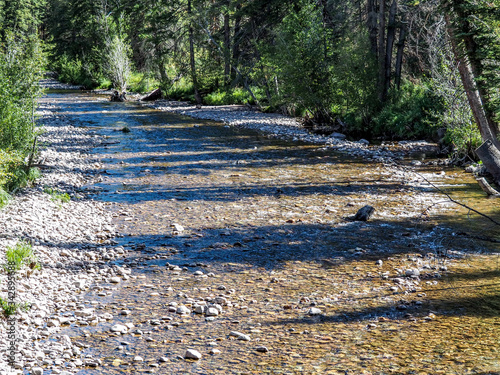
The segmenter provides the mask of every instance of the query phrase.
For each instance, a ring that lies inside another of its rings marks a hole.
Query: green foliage
[[[0,209],[4,207],[8,204],[11,199],[11,197],[6,191],[1,188],[0,189]]]
[[[44,192],[50,195],[51,195],[51,200],[55,202],[66,203],[68,203],[71,199],[71,197],[66,193],[64,193],[56,189],[45,187]]]
[[[400,90],[393,90],[390,94],[390,99],[377,115],[373,119],[373,134],[379,135],[392,136],[402,139],[409,139],[422,138],[427,139],[432,138],[439,126],[438,119],[435,115],[443,110],[443,104],[442,100],[424,85],[417,85],[406,81],[402,86]]]
[[[40,45],[37,39],[22,40],[16,39],[12,34],[8,34],[6,43],[0,47],[0,149],[7,150],[15,150],[25,157],[32,151],[32,145],[36,136],[35,125],[35,112],[36,102],[42,91],[38,83],[43,74],[44,58]]]
[[[159,87],[159,81],[149,75],[142,73],[132,72],[129,79],[129,91],[139,93],[145,93],[153,90]]]
[[[274,45],[264,44],[259,45],[262,55],[261,61],[269,78],[276,76],[277,80],[274,84],[274,105],[280,102],[284,102],[305,108],[313,114],[320,113],[329,113],[331,105],[331,95],[333,91],[333,79],[330,69],[331,65],[332,51],[329,41],[328,30],[324,28],[321,11],[314,4],[304,1],[301,9],[297,12],[290,12],[283,20],[276,31],[275,37],[276,41]]]
[[[23,311],[27,311],[30,309],[30,305],[28,302],[22,303],[10,303],[6,300],[0,297],[0,308],[2,309],[3,315],[6,318],[16,314],[19,310]]]
[[[237,87],[237,88],[225,90],[218,90],[214,92],[208,94],[204,96],[204,103],[208,105],[220,105],[243,104],[248,104],[252,105],[255,104],[253,99],[246,89]],[[265,99],[260,88],[254,87],[252,90],[256,96],[259,101]]]
[[[28,265],[32,269],[39,269],[40,267],[36,255],[33,250],[31,244],[25,241],[21,240],[13,247],[7,247],[6,255],[7,263],[4,267],[12,272],[19,271],[24,265]]]
[[[19,188],[27,186],[40,177],[40,171],[36,168],[31,168],[28,171],[24,161],[24,159],[19,152],[8,152],[0,149],[0,189],[4,190],[7,192],[11,192]]]

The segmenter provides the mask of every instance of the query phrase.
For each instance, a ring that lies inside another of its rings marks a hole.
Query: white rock
[[[308,315],[321,315],[322,313],[322,312],[319,308],[315,308],[313,307],[308,310]]]
[[[213,307],[209,307],[206,312],[206,315],[209,316],[218,316],[219,314],[219,310],[217,308]]]
[[[191,310],[185,306],[183,305],[179,306],[176,310],[176,313],[179,314],[190,314],[191,312]]]
[[[196,350],[192,349],[187,349],[185,354],[184,357],[186,359],[193,359],[197,360],[201,359],[202,356],[201,353]]]
[[[171,224],[171,227],[174,228],[175,231],[180,232],[184,231],[184,227],[182,225],[175,223]]]
[[[128,332],[128,328],[124,325],[120,324],[115,324],[109,329],[113,332],[116,332],[123,333],[123,334]]]
[[[141,362],[145,360],[140,356],[135,356],[134,358],[134,362]]]
[[[229,335],[235,337],[239,340],[246,341],[251,341],[251,340],[250,336],[244,334],[236,331],[231,331]]]
[[[43,372],[43,368],[39,367],[35,367],[31,369],[31,374],[34,375],[43,375],[44,371]]]
[[[119,283],[121,282],[121,278],[119,277],[112,277],[108,280],[112,283]]]

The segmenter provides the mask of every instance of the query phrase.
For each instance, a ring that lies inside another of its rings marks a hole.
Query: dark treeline
[[[496,1],[475,0],[167,0],[24,0],[15,2],[0,0],[3,42],[8,41],[8,30],[19,30],[26,35],[38,35],[43,42],[51,70],[57,71],[61,80],[77,83],[87,88],[109,88],[144,92],[160,86],[167,98],[189,100],[203,104],[247,103],[257,105],[263,110],[276,111],[305,118],[304,125],[327,132],[338,131],[354,136],[375,139],[432,139],[440,142],[461,159],[476,158],[474,150],[487,139],[497,142],[499,117],[500,7]]]

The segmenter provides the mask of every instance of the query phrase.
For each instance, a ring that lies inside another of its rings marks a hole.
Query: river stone
[[[217,308],[213,307],[209,307],[206,312],[206,315],[209,316],[218,316],[219,314],[219,310]]]
[[[269,349],[267,347],[263,346],[260,346],[256,348],[256,351],[260,352],[265,353],[269,352]]]
[[[418,277],[420,275],[420,271],[418,269],[414,268],[412,269],[408,269],[405,271],[405,275],[408,277]]]
[[[186,314],[190,314],[191,312],[191,310],[185,306],[183,305],[181,306],[180,306],[176,309],[176,313],[181,315]]]
[[[196,305],[194,311],[197,314],[204,314],[207,309],[207,307],[203,305]]]
[[[120,313],[120,315],[129,315],[131,314],[131,310],[122,310]]]
[[[185,354],[184,357],[186,359],[193,359],[197,360],[201,359],[202,356],[201,353],[196,350],[192,349],[187,349]]]
[[[34,375],[43,375],[44,371],[43,372],[43,368],[39,367],[35,367],[31,369],[31,374]]]
[[[322,313],[320,309],[318,308],[313,307],[308,310],[308,315],[313,315],[311,316],[317,315],[321,315]]]
[[[75,315],[78,316],[85,317],[89,317],[93,315],[94,309],[92,308],[87,308],[83,309],[75,311]]]
[[[135,356],[134,358],[134,362],[141,362],[145,360],[140,356]]]
[[[128,328],[124,325],[120,324],[115,324],[109,329],[113,332],[126,333],[128,332]]]
[[[171,227],[174,228],[175,231],[180,232],[184,231],[184,227],[182,225],[175,223],[171,224]]]
[[[112,277],[108,280],[112,283],[119,283],[121,282],[121,278],[119,277]]]
[[[358,210],[358,211],[354,217],[353,220],[356,221],[368,221],[373,214],[375,210],[372,206],[368,205],[367,205]]]
[[[236,331],[231,331],[229,335],[230,336],[236,337],[238,340],[247,341],[251,341],[251,340],[250,336],[244,334]]]

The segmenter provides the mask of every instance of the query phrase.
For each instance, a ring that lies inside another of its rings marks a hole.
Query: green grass
[[[71,197],[66,193],[64,193],[56,189],[48,188],[50,187],[45,187],[44,190],[45,193],[50,195],[53,202],[68,203],[71,199]]]
[[[17,271],[21,269],[23,265],[29,264],[32,269],[41,267],[38,263],[37,258],[32,248],[31,244],[25,241],[20,241],[13,247],[7,247],[6,256],[7,261],[7,265],[5,265],[5,268],[12,267],[9,271]]]

